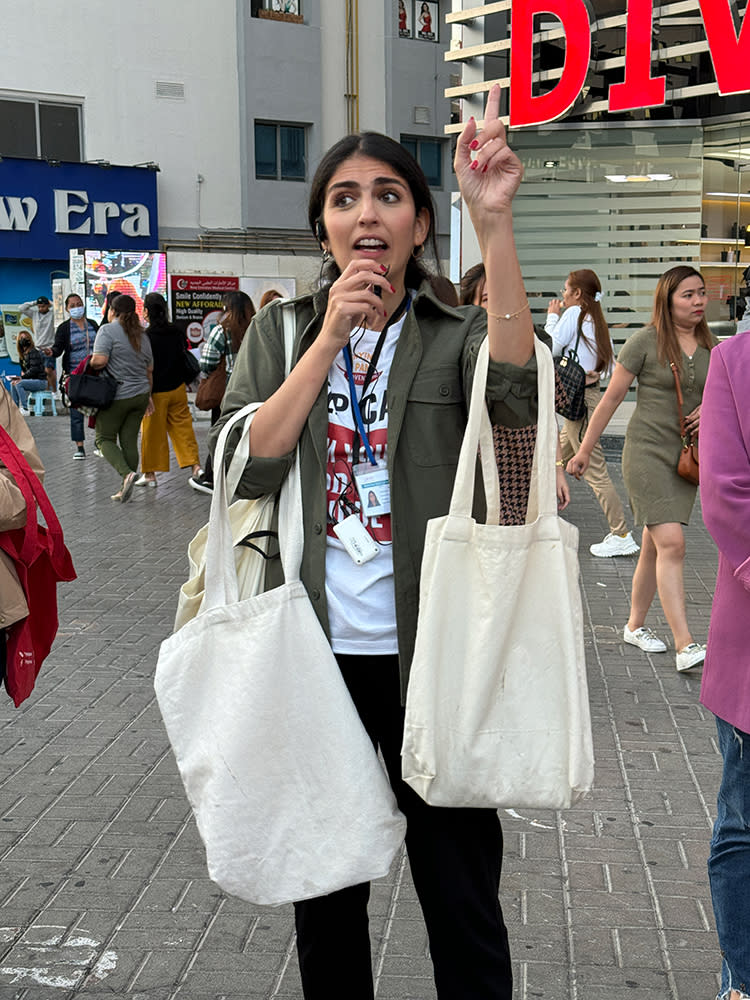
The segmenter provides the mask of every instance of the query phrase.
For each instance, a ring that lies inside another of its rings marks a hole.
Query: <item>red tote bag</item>
[[[30,695],[42,664],[50,652],[58,627],[57,598],[56,588],[59,581],[73,581],[76,577],[71,556],[65,545],[61,526],[42,484],[6,430],[0,426],[0,458],[13,477],[26,502],[27,518],[25,527],[0,533],[0,547],[13,561],[29,607],[29,616],[13,624],[7,631],[6,689],[17,707]],[[37,521],[37,505],[45,520],[46,528]]]

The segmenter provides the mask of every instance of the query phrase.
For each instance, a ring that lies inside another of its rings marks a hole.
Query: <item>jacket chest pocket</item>
[[[402,434],[405,438],[410,458],[418,467],[455,466],[465,430],[466,416],[462,382],[456,366],[450,365],[422,371],[417,374],[408,393],[406,415]]]

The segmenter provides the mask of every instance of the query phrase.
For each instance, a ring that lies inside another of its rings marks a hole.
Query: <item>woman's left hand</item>
[[[480,133],[474,118],[470,118],[458,140],[454,162],[454,167],[462,196],[472,216],[508,213],[523,176],[523,165],[507,144],[505,129],[499,117],[500,87],[496,84],[490,89],[485,110],[484,127]],[[472,160],[472,149],[476,155]]]
[[[567,481],[564,468],[559,466],[556,469],[556,493],[557,497],[558,511],[564,510],[568,505],[570,501],[570,490]]]
[[[689,414],[685,416],[685,422],[688,433],[693,436],[697,435],[699,427],[701,406],[699,405]]]
[[[145,412],[145,416],[151,416],[155,411],[155,407],[153,401],[150,396]]]

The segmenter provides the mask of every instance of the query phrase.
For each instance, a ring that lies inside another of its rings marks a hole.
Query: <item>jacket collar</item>
[[[414,296],[411,307],[407,313],[395,352],[388,383],[388,453],[390,465],[396,453],[400,433],[403,423],[408,395],[422,358],[423,350],[418,314],[437,312],[453,319],[464,320],[466,307],[453,307],[445,304],[436,296],[429,280],[424,280]],[[318,308],[318,296],[300,296],[297,317],[303,332],[298,339],[298,347],[294,362],[308,348],[319,332],[323,319],[323,314]],[[325,469],[325,446],[328,418],[327,385],[324,385],[310,413],[309,422],[312,442],[321,469]]]

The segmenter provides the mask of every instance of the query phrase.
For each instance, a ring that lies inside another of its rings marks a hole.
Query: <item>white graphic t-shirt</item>
[[[328,380],[327,501],[328,516],[326,564],[326,587],[332,646],[334,652],[348,654],[390,655],[398,652],[393,578],[391,514],[368,518],[363,514],[352,472],[352,465],[368,462],[361,440],[358,457],[353,461],[352,452],[356,422],[351,403],[344,356],[341,352],[331,368]],[[364,425],[375,459],[385,461],[387,456],[387,384],[392,361],[405,316],[389,328],[364,398],[360,399],[366,375],[380,332],[356,329],[350,339],[354,380]],[[345,519],[351,512],[342,502],[342,497],[354,504],[359,517],[380,549],[379,554],[364,564],[357,566],[333,531],[333,523]]]

